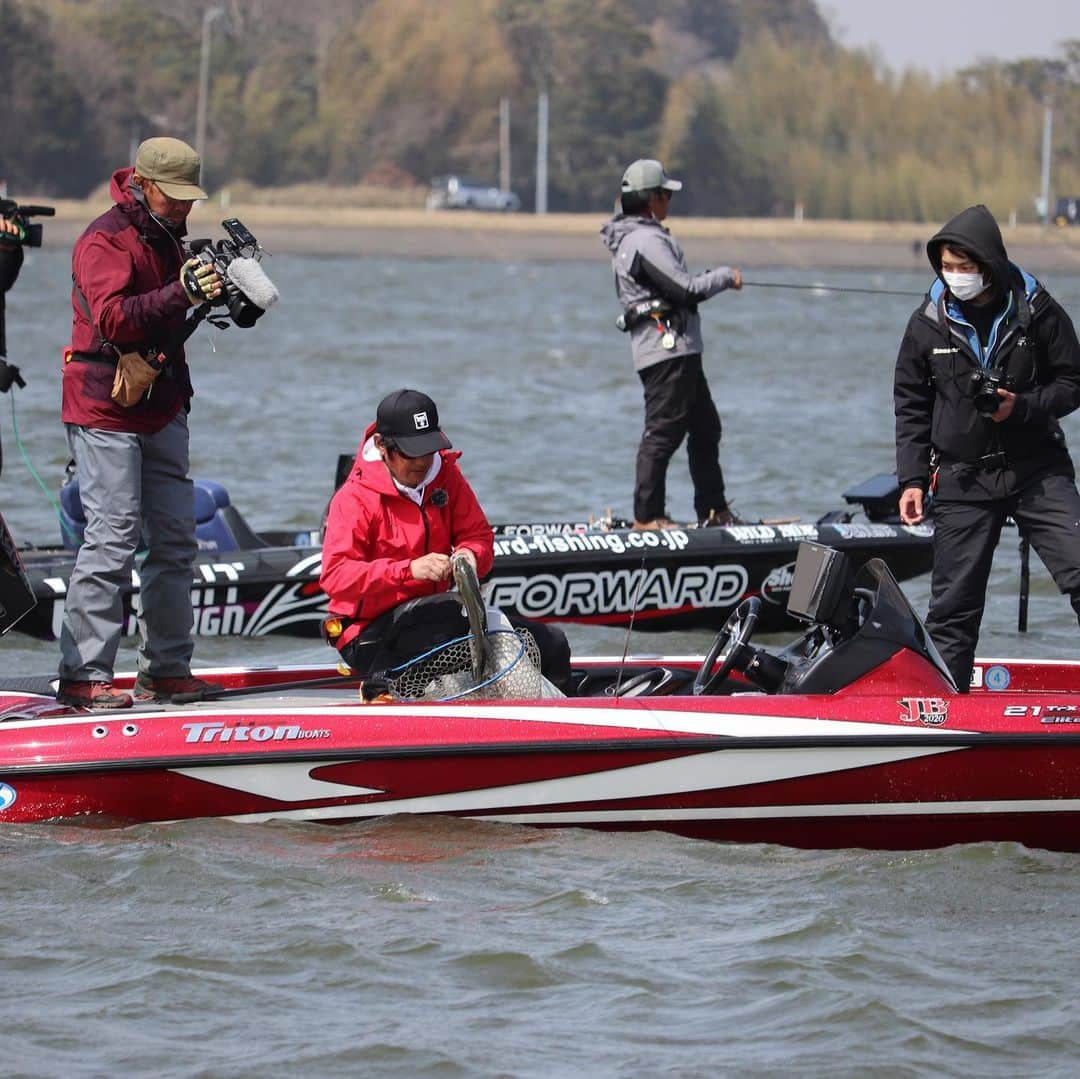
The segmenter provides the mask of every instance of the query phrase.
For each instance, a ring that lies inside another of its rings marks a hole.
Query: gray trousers
[[[196,552],[193,485],[188,476],[189,460],[187,415],[182,410],[163,430],[153,434],[137,434],[66,425],[68,444],[76,462],[87,525],[68,588],[61,637],[60,678],[77,681],[111,681],[123,627],[123,592],[131,583],[136,550],[142,535],[148,551],[139,569],[141,600],[139,670],[155,677],[188,676],[193,649],[191,593]]]

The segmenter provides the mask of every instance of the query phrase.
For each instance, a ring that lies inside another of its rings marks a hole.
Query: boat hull
[[[435,814],[534,826],[663,831],[703,839],[822,848],[920,849],[961,842],[1010,841],[1051,849],[1080,850],[1080,707],[1065,687],[1080,684],[1077,664],[995,664],[1011,678],[1010,690],[943,696],[915,683],[909,696],[891,687],[919,672],[899,659],[861,692],[812,697],[729,696],[365,705],[349,690],[294,691],[184,707],[154,706],[98,715],[66,712],[44,695],[0,694],[0,822],[67,821],[126,823],[221,817],[247,822],[281,819],[335,824],[405,814]],[[213,674],[238,688],[288,681],[296,672],[273,670]]]
[[[739,788],[709,787],[689,793],[678,789],[642,796],[616,789],[602,799],[580,797],[548,803],[531,799],[554,798],[568,768],[581,779],[602,787],[621,769],[664,769],[677,789],[681,774],[692,774],[712,761],[694,760],[706,751],[681,755],[646,749],[559,753],[557,764],[534,751],[514,750],[481,755],[446,753],[427,756],[422,765],[407,754],[376,760],[366,755],[328,765],[306,758],[259,764],[156,767],[33,776],[0,773],[0,783],[18,792],[17,802],[0,816],[6,822],[93,820],[113,824],[221,817],[244,822],[280,819],[339,824],[405,814],[452,816],[536,827],[574,827],[616,831],[662,831],[702,840],[777,844],[807,848],[925,849],[958,843],[1011,841],[1049,849],[1080,851],[1080,744],[1052,749],[968,748],[955,760],[867,766],[864,753],[830,746],[827,775],[749,784]],[[278,783],[283,770],[298,769],[318,782],[376,787],[387,801],[306,799],[301,806],[235,787],[237,768],[248,773],[242,782],[254,789]],[[462,791],[416,780],[418,774],[455,771],[476,785]],[[752,750],[724,748],[731,770],[752,763],[750,756],[777,752],[766,745]],[[1044,783],[1000,785],[1020,771],[1056,781],[1053,797]],[[809,752],[788,750],[792,768],[820,767]],[[958,781],[957,768],[987,772],[973,790]],[[507,786],[533,786],[523,806]],[[904,801],[896,794],[882,802],[881,791],[892,786],[908,791]],[[493,790],[485,785],[493,775],[515,779]]]
[[[763,598],[760,632],[772,633],[797,627],[785,609],[798,545],[806,539],[845,551],[857,566],[876,556],[886,561],[899,581],[927,572],[932,564],[932,527],[838,521],[830,524],[759,524],[720,528],[676,528],[653,532],[552,525],[497,526],[495,566],[485,585],[488,602],[509,613],[546,621],[622,626],[632,621],[636,631],[718,628],[741,601],[755,595]],[[196,636],[319,636],[328,601],[318,586],[322,550],[316,545],[199,553],[192,590]],[[16,628],[44,640],[58,638],[74,555],[64,550],[25,550],[22,557],[38,604]],[[124,633],[137,633],[140,581],[137,567],[124,598]]]

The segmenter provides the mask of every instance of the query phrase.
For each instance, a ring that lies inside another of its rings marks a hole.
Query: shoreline
[[[215,199],[192,210],[188,234],[220,236],[220,219],[239,216],[272,254],[478,259],[507,262],[550,261],[606,261],[608,257],[598,234],[607,214],[498,215],[464,211],[292,207],[236,201],[224,207]],[[939,224],[727,218],[681,218],[675,215],[669,223],[693,267],[722,263],[748,268],[923,270],[927,267],[924,246]],[[1012,260],[1038,272],[1080,270],[1080,229],[1024,224],[1002,230]],[[39,201],[56,207],[56,217],[43,219],[46,246],[71,246],[86,224],[109,207],[105,202],[25,198],[25,203]]]

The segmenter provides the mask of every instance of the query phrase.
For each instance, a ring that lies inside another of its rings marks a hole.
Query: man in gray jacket
[[[743,284],[740,270],[724,266],[691,276],[681,247],[663,224],[673,193],[682,189],[682,182],[668,177],[659,161],[639,158],[626,169],[621,184],[621,211],[602,227],[601,235],[612,256],[617,295],[624,312],[619,325],[631,334],[634,365],[645,389],[645,427],[637,458],[634,504],[634,529],[649,530],[671,526],[666,507],[666,473],[670,459],[685,436],[697,518],[701,523],[725,525],[737,521],[727,503],[719,457],[721,424],[702,366],[703,345],[698,303],[730,287],[739,290]]]

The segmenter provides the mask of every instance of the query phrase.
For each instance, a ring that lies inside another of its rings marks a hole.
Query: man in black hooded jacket
[[[962,692],[969,688],[992,559],[1005,519],[1012,516],[1080,617],[1080,502],[1073,466],[1058,419],[1080,406],[1080,347],[1070,317],[1035,278],[1009,260],[997,222],[985,206],[977,204],[954,217],[927,243],[927,254],[938,278],[910,319],[898,355],[893,388],[901,520],[912,525],[923,521],[927,492],[934,494],[934,567],[927,627]]]

